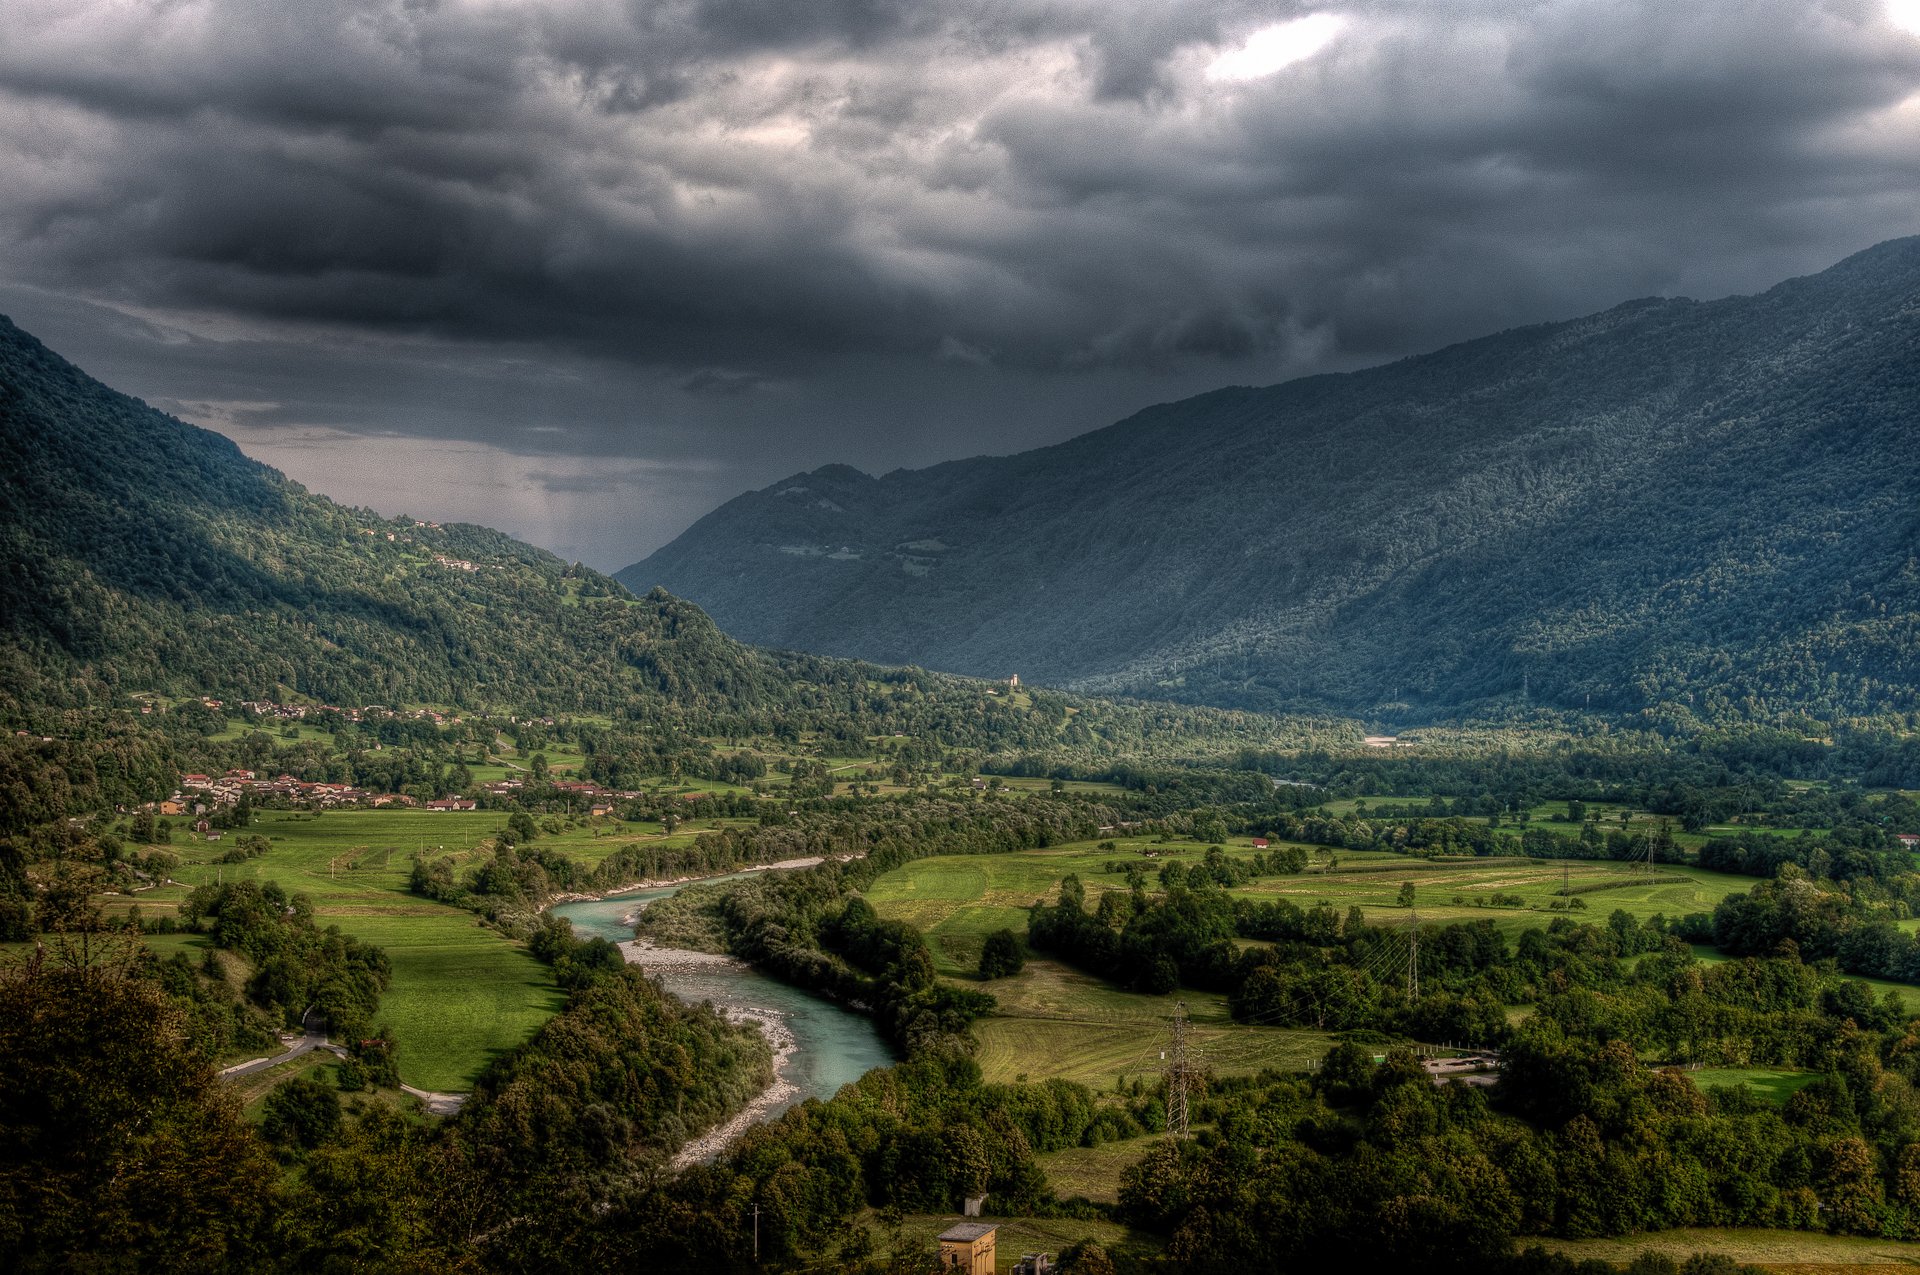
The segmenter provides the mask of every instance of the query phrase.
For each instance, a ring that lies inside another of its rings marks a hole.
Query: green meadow
[[[159,887],[116,902],[137,903],[145,919],[174,912],[190,887],[221,879],[267,880],[312,899],[317,920],[384,948],[392,960],[392,977],[378,1016],[398,1033],[400,1073],[408,1083],[429,1090],[465,1091],[492,1058],[522,1042],[563,1003],[544,965],[461,909],[410,894],[411,854],[420,849],[470,859],[476,843],[503,824],[494,813],[369,812],[268,812],[257,817],[250,831],[270,839],[268,854],[239,864],[215,865],[210,859],[232,846],[239,833],[211,843],[178,834],[172,849],[187,860],[171,874],[183,885]],[[158,949],[193,942],[191,936],[158,936],[149,939]]]
[[[146,919],[175,912],[188,889],[210,881],[240,879],[269,880],[312,899],[317,919],[385,949],[393,963],[393,979],[382,1001],[379,1017],[398,1033],[400,1071],[409,1084],[438,1091],[465,1091],[492,1058],[526,1040],[564,1001],[543,965],[465,910],[412,895],[407,888],[414,854],[450,858],[459,870],[479,860],[481,841],[504,829],[505,817],[497,812],[386,811],[263,812],[247,832],[267,837],[272,847],[266,856],[223,866],[211,861],[238,841],[239,831],[213,843],[180,831],[170,848],[185,860],[171,875],[180,883],[106,901],[109,905],[137,903]],[[635,841],[683,844],[728,821],[709,820],[681,826],[668,838],[658,823],[580,819],[541,836],[537,843],[591,865]],[[192,936],[154,935],[148,941],[162,950],[195,942]]]
[[[1231,892],[1252,899],[1286,899],[1303,909],[1324,902],[1342,911],[1358,906],[1371,924],[1403,924],[1408,913],[1396,901],[1402,882],[1412,881],[1423,924],[1488,919],[1508,933],[1543,926],[1559,915],[1599,921],[1618,908],[1639,920],[1711,911],[1722,897],[1751,890],[1757,879],[1678,865],[1660,865],[1650,876],[1643,866],[1602,860],[1424,859],[1387,852],[1363,852],[1306,847],[1310,859],[1306,873],[1261,878]],[[1110,851],[1091,841],[1007,855],[934,857],[909,864],[877,880],[867,896],[883,915],[908,921],[925,932],[942,973],[959,974],[974,970],[985,934],[1005,926],[1024,933],[1025,909],[1037,900],[1051,900],[1066,873],[1078,873],[1092,904],[1102,890],[1126,888],[1124,873],[1106,871],[1107,865],[1141,865],[1152,879],[1168,862],[1195,863],[1204,858],[1205,845],[1122,837]],[[1240,836],[1225,843],[1231,856],[1252,854],[1251,841]]]
[[[1198,1064],[1220,1074],[1244,1074],[1267,1068],[1300,1069],[1322,1056],[1331,1042],[1323,1033],[1232,1024],[1224,995],[1190,990],[1158,997],[1127,992],[1045,957],[1031,956],[1020,975],[981,984],[975,973],[985,935],[1003,927],[1025,935],[1027,905],[1053,896],[1063,875],[1077,872],[1092,896],[1104,889],[1126,889],[1123,876],[1104,872],[1106,862],[1131,862],[1147,847],[1162,855],[1153,868],[1170,858],[1199,859],[1204,846],[1164,846],[1133,838],[1108,851],[1090,842],[1004,855],[942,856],[916,861],[878,879],[866,895],[881,916],[908,921],[925,932],[940,974],[995,995],[999,1010],[975,1024],[981,1068],[990,1081],[1063,1077],[1105,1089],[1124,1079],[1159,1074],[1176,1002],[1185,1001],[1193,1027],[1191,1038]],[[1238,849],[1251,850],[1245,839],[1237,839]]]
[[[473,913],[409,893],[413,855],[450,859],[458,872],[480,860],[482,842],[505,828],[503,813],[388,810],[262,811],[251,827],[210,842],[179,827],[166,848],[183,860],[170,874],[175,883],[101,900],[108,913],[123,913],[136,904],[147,921],[174,914],[190,889],[204,883],[241,879],[268,881],[312,899],[317,920],[384,948],[393,963],[392,981],[380,1004],[379,1019],[397,1032],[401,1075],[411,1085],[437,1091],[466,1091],[491,1059],[521,1043],[564,1003],[547,970],[518,944],[481,925]],[[686,845],[701,833],[742,821],[702,820],[680,824],[669,837],[659,823],[585,818],[552,820],[557,832],[543,829],[536,844],[592,866],[633,842]],[[272,848],[263,856],[232,865],[212,862],[248,833],[267,837]],[[147,936],[147,943],[162,954],[204,948],[204,939],[178,934]]]
[[[1307,1067],[1331,1045],[1320,1033],[1232,1024],[1223,996],[1191,990],[1168,996],[1131,994],[1045,957],[1031,955],[1022,974],[982,984],[975,973],[985,935],[1005,927],[1024,937],[1029,905],[1054,898],[1065,874],[1078,873],[1092,903],[1103,890],[1126,890],[1125,875],[1106,868],[1138,863],[1154,875],[1170,860],[1192,865],[1205,856],[1205,845],[1122,837],[1109,850],[1094,841],[1003,855],[941,856],[915,861],[877,879],[866,895],[881,916],[910,922],[926,935],[941,975],[993,993],[1000,1008],[975,1026],[983,1070],[993,1080],[1062,1076],[1106,1089],[1124,1078],[1158,1073],[1176,1001],[1186,1001],[1200,1063],[1221,1075]],[[1649,881],[1646,869],[1612,862],[1430,861],[1389,853],[1314,850],[1306,874],[1262,878],[1232,892],[1251,899],[1286,899],[1305,909],[1323,901],[1343,912],[1357,906],[1371,924],[1400,924],[1409,914],[1396,900],[1402,881],[1414,881],[1423,924],[1486,919],[1511,934],[1563,916],[1600,921],[1617,908],[1639,919],[1711,910],[1721,897],[1752,888],[1753,879],[1663,864]],[[1233,838],[1226,848],[1235,857],[1253,853],[1248,838]],[[1568,897],[1585,900],[1586,910],[1566,911]],[[1511,904],[1486,907],[1497,894]]]
[[[1408,912],[1396,902],[1401,883],[1412,881],[1422,923],[1450,923],[1485,919],[1510,934],[1545,925],[1558,915],[1600,921],[1618,909],[1641,921],[1659,914],[1670,919],[1697,912],[1710,912],[1726,895],[1750,891],[1757,879],[1678,865],[1660,865],[1650,875],[1644,867],[1610,861],[1426,860],[1394,855],[1363,858],[1340,853],[1337,866],[1329,868],[1323,851],[1305,875],[1265,878],[1233,891],[1237,895],[1259,899],[1284,898],[1304,908],[1324,901],[1342,911],[1357,906],[1372,924],[1404,923]]]
[[[1540,1239],[1543,1246],[1583,1261],[1594,1259],[1623,1266],[1647,1251],[1681,1262],[1702,1251],[1723,1255],[1737,1262],[1800,1275],[1828,1272],[1837,1275],[1869,1269],[1910,1269],[1920,1265],[1920,1243],[1826,1234],[1819,1232],[1742,1228],[1688,1228],[1631,1235],[1618,1238],[1575,1240]]]
[[[1744,1086],[1778,1105],[1783,1104],[1795,1093],[1818,1078],[1817,1073],[1788,1069],[1705,1068],[1688,1072],[1688,1076],[1699,1088]]]

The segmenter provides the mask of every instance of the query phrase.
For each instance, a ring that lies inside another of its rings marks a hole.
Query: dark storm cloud
[[[0,261],[17,314],[71,329],[65,348],[120,383],[296,459],[359,437],[482,446],[501,483],[540,494],[515,528],[615,566],[737,488],[830,459],[884,467],[1056,440],[1154,398],[1376,359],[1653,292],[1723,293],[1762,285],[1920,226],[1920,36],[1895,24],[1881,0],[1674,4],[1667,0],[1365,4],[840,0],[522,0],[154,0],[17,0],[0,62]],[[1320,34],[1312,54],[1268,74],[1234,79],[1220,58],[1297,19]]]

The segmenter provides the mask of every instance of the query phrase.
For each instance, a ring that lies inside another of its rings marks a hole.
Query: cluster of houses
[[[254,716],[295,722],[325,712],[338,713],[348,721],[356,723],[390,717],[396,717],[430,721],[437,725],[459,723],[462,719],[457,715],[442,714],[432,709],[393,710],[383,705],[368,705],[356,708],[330,705],[313,705],[258,700],[241,702],[240,707]],[[220,701],[207,701],[210,707],[219,708]]]
[[[443,813],[479,810],[479,799],[452,795],[423,802],[406,794],[378,793],[341,783],[303,781],[286,774],[264,779],[251,770],[235,769],[217,777],[198,773],[182,775],[180,787],[171,798],[151,805],[154,812],[163,816],[201,815],[219,807],[237,804],[243,795],[256,801],[280,799],[327,808],[354,806],[371,808],[410,807]],[[616,814],[616,801],[638,799],[639,792],[617,792],[587,781],[557,780],[551,786],[555,791],[580,798],[590,816],[597,818]],[[524,779],[506,779],[481,786],[487,795],[509,799],[524,787]]]
[[[423,802],[404,794],[372,792],[349,784],[303,781],[285,773],[269,779],[258,776],[254,771],[235,769],[217,777],[198,773],[182,775],[179,790],[169,799],[154,804],[154,811],[162,816],[206,813],[210,809],[237,804],[243,795],[254,800],[281,799],[329,808],[360,805],[368,808],[409,807],[438,811],[477,811],[478,800],[454,796]]]
[[[633,801],[644,795],[636,791],[616,791],[588,781],[552,780],[549,785],[555,792],[580,799],[592,818],[606,817],[616,813],[616,801]],[[482,791],[493,797],[511,798],[525,786],[525,781],[518,778],[510,778],[482,785]]]
[[[197,773],[183,775],[176,801],[198,799],[195,804],[234,805],[244,796],[259,800],[276,798],[317,804],[321,806],[417,804],[414,799],[397,794],[375,793],[348,784],[304,781],[286,774],[264,779],[253,771],[235,769],[217,777]],[[163,803],[160,813],[184,813],[165,810]]]

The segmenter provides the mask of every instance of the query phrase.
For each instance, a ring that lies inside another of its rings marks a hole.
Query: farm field
[[[1163,1136],[1150,1134],[1089,1147],[1075,1147],[1036,1156],[1036,1161],[1047,1175],[1050,1184],[1061,1199],[1083,1197],[1094,1203],[1116,1204],[1121,1174]]]
[[[1330,1038],[1316,1032],[1233,1025],[1223,995],[1192,991],[1156,996],[1126,992],[1045,957],[1031,957],[1020,975],[981,984],[974,976],[985,935],[1005,926],[1024,936],[1028,904],[1052,896],[1064,874],[1078,872],[1091,897],[1103,889],[1126,889],[1123,876],[1105,873],[1104,863],[1136,859],[1144,839],[1108,851],[1091,842],[1006,855],[936,857],[917,861],[879,879],[866,895],[880,916],[912,923],[926,934],[939,973],[996,996],[1000,1010],[975,1024],[983,1073],[992,1081],[1062,1077],[1105,1089],[1126,1077],[1157,1074],[1176,1001],[1185,1000],[1193,1026],[1191,1040],[1202,1064],[1221,1074],[1241,1074],[1269,1067],[1293,1070],[1307,1067],[1331,1046]],[[1198,861],[1206,847],[1190,843],[1183,846],[1154,846],[1153,871],[1170,859]],[[1236,848],[1251,850],[1243,838]]]
[[[1620,1238],[1577,1240],[1542,1239],[1543,1246],[1581,1260],[1594,1259],[1624,1265],[1643,1252],[1656,1252],[1680,1262],[1697,1252],[1710,1252],[1768,1269],[1802,1274],[1829,1268],[1836,1272],[1871,1267],[1908,1268],[1920,1265],[1920,1242],[1881,1240],[1821,1233],[1748,1228],[1691,1228],[1638,1234]]]
[[[1920,988],[1913,985],[1881,979],[1855,977],[1854,981],[1865,983],[1876,997],[1883,997],[1890,992],[1900,997],[1910,1013],[1920,1013]],[[1692,944],[1692,951],[1695,959],[1704,963],[1716,963],[1731,959],[1707,944]]]
[[[1123,991],[1053,960],[1031,956],[1020,975],[983,983],[971,977],[955,980],[993,995],[1000,1002],[997,1012],[976,1022],[977,1060],[987,1081],[1039,1080],[1060,1077],[1104,1091],[1129,1078],[1152,1080],[1161,1074],[1176,1003],[1185,1001],[1190,1021],[1189,1043],[1197,1066],[1219,1075],[1248,1074],[1268,1069],[1307,1070],[1333,1046],[1332,1037],[1315,1031],[1234,1024],[1224,995],[1190,990],[1159,996]]]
[[[504,822],[492,813],[376,812],[265,812],[249,830],[271,840],[268,854],[239,864],[217,865],[208,862],[233,842],[177,841],[171,848],[186,859],[172,874],[181,884],[103,900],[106,909],[137,902],[145,919],[174,912],[192,885],[237,878],[270,881],[312,898],[317,920],[384,948],[393,962],[392,978],[377,1019],[393,1026],[399,1040],[398,1065],[404,1080],[423,1089],[465,1091],[492,1057],[525,1041],[564,1001],[545,967],[517,945],[480,926],[472,913],[409,894],[410,853],[419,846],[447,848],[465,859],[475,843]],[[156,948],[194,943],[192,936],[151,936]]]
[[[1406,872],[1380,871],[1372,863],[1351,871],[1344,853],[1339,870],[1313,871],[1295,877],[1268,877],[1232,891],[1240,897],[1285,898],[1303,908],[1323,901],[1343,911],[1358,905],[1371,924],[1404,921],[1406,913],[1395,898],[1402,881],[1414,882],[1421,922],[1444,923],[1486,919],[1508,934],[1542,926],[1561,914],[1598,922],[1619,909],[1641,921],[1658,914],[1671,919],[1695,912],[1709,912],[1726,895],[1750,891],[1758,879],[1679,865],[1660,865],[1650,877],[1644,868],[1612,861],[1558,860],[1545,862],[1399,859]],[[1494,894],[1519,902],[1511,906],[1491,905]],[[1568,911],[1572,900],[1584,901],[1586,908]]]
[[[218,880],[270,880],[313,899],[316,919],[386,949],[394,972],[377,1017],[398,1032],[400,1073],[409,1084],[437,1091],[465,1091],[492,1057],[521,1043],[564,1002],[544,966],[464,910],[413,895],[407,889],[414,853],[451,858],[459,872],[479,858],[478,843],[505,828],[505,816],[497,812],[434,812],[392,809],[375,811],[262,811],[246,833],[266,837],[273,847],[266,855],[236,864],[218,865],[211,860],[238,843],[238,830],[213,843],[180,831],[168,848],[184,860],[171,874],[179,884],[101,900],[106,910],[117,914],[136,902],[145,920],[175,913],[190,888]],[[536,844],[592,865],[634,840],[686,845],[703,832],[735,820],[704,820],[682,826],[667,838],[658,823],[600,819],[542,834]],[[147,942],[163,953],[202,942],[191,935],[150,935]]]
[[[1186,1001],[1201,1062],[1220,1074],[1306,1068],[1332,1044],[1323,1034],[1233,1024],[1222,996],[1192,991],[1162,997],[1128,993],[1045,957],[1030,956],[1022,974],[981,984],[974,974],[985,935],[1004,927],[1024,937],[1028,905],[1055,897],[1062,876],[1078,873],[1091,902],[1103,891],[1127,889],[1122,874],[1106,872],[1106,865],[1141,862],[1153,874],[1168,861],[1198,862],[1206,848],[1196,843],[1160,844],[1143,839],[1120,839],[1112,850],[1090,842],[1003,855],[943,856],[915,861],[878,879],[866,894],[880,916],[912,923],[926,935],[940,974],[995,995],[1000,1010],[976,1024],[982,1069],[990,1080],[1060,1076],[1105,1089],[1127,1077],[1157,1073],[1176,999]],[[1317,851],[1313,866],[1304,875],[1265,877],[1232,892],[1253,899],[1285,898],[1303,908],[1325,901],[1342,912],[1357,906],[1372,924],[1398,924],[1409,914],[1395,900],[1402,881],[1414,881],[1423,923],[1487,919],[1512,935],[1564,915],[1600,922],[1617,907],[1638,919],[1711,910],[1723,896],[1752,888],[1753,878],[1664,865],[1648,880],[1643,869],[1608,861],[1427,861],[1391,854],[1338,852],[1339,868],[1327,870],[1325,851]],[[1588,904],[1584,911],[1555,910],[1563,884]],[[1514,906],[1474,906],[1471,900],[1498,894],[1519,902]],[[1229,854],[1252,853],[1244,837],[1229,844]],[[1788,1083],[1754,1078],[1761,1087]]]
[[[1802,828],[1779,828],[1737,823],[1710,824],[1697,832],[1686,832],[1676,818],[1611,802],[1586,802],[1583,809],[1590,820],[1595,819],[1601,833],[1624,831],[1644,833],[1666,823],[1676,844],[1694,850],[1712,838],[1746,833],[1779,837],[1799,837]],[[1526,809],[1524,820],[1516,823],[1512,816],[1502,817],[1500,828],[1516,834],[1537,829],[1574,839],[1580,835],[1582,824],[1568,821],[1568,802],[1555,800]],[[1391,797],[1340,798],[1324,803],[1318,808],[1332,815],[1353,815],[1388,809],[1420,812],[1432,798],[1425,796]],[[1822,827],[1809,830],[1817,836],[1831,831]],[[1468,819],[1484,821],[1485,815],[1466,815]]]
[[[1510,934],[1542,926],[1561,914],[1598,922],[1617,908],[1640,920],[1659,914],[1672,918],[1712,909],[1722,897],[1751,889],[1757,879],[1678,865],[1660,865],[1649,880],[1644,868],[1612,861],[1428,860],[1385,852],[1336,851],[1333,869],[1325,848],[1309,848],[1309,869],[1303,874],[1265,877],[1231,891],[1237,896],[1258,899],[1284,898],[1305,909],[1323,901],[1343,912],[1357,905],[1372,924],[1397,924],[1407,917],[1396,898],[1402,882],[1413,881],[1423,924],[1488,919]],[[941,973],[971,973],[986,934],[1005,926],[1023,934],[1026,908],[1037,900],[1052,899],[1064,874],[1078,873],[1092,906],[1102,890],[1127,888],[1123,874],[1106,872],[1106,864],[1139,864],[1152,876],[1171,860],[1190,865],[1204,857],[1205,846],[1191,842],[1161,844],[1137,838],[1117,840],[1111,851],[1091,841],[1006,855],[932,857],[909,864],[875,882],[867,896],[881,915],[907,921],[925,932]],[[1231,856],[1252,853],[1248,838],[1232,838],[1225,845]],[[1490,906],[1494,894],[1518,901],[1514,906]],[[1585,902],[1585,909],[1568,910],[1572,898]]]

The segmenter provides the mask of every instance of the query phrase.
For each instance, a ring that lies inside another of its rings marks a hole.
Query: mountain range
[[[874,734],[912,741],[927,761],[949,746],[1014,753],[1062,750],[1100,756],[1218,755],[1302,740],[1289,730],[1354,735],[1348,724],[1287,724],[1267,717],[1042,695],[1005,696],[974,680],[797,653],[773,654],[733,640],[698,607],[658,589],[636,596],[606,576],[484,527],[395,518],[341,505],[248,458],[228,439],[172,417],[98,382],[4,318],[0,318],[0,725],[95,731],[105,710],[190,697],[481,709],[506,713],[587,714],[640,727],[656,739],[810,735],[858,749]]]
[[[1920,709],[1920,238],[1891,241],[1752,297],[1637,300],[1585,318],[1516,329],[1364,371],[1218,391],[1154,408],[1054,447],[874,476],[833,464],[734,499],[616,578],[638,592],[659,585],[701,604],[728,632],[753,643],[1077,688],[1263,709],[1332,710],[1405,718],[1522,703],[1631,713],[1655,707],[1701,721],[1900,714]]]

